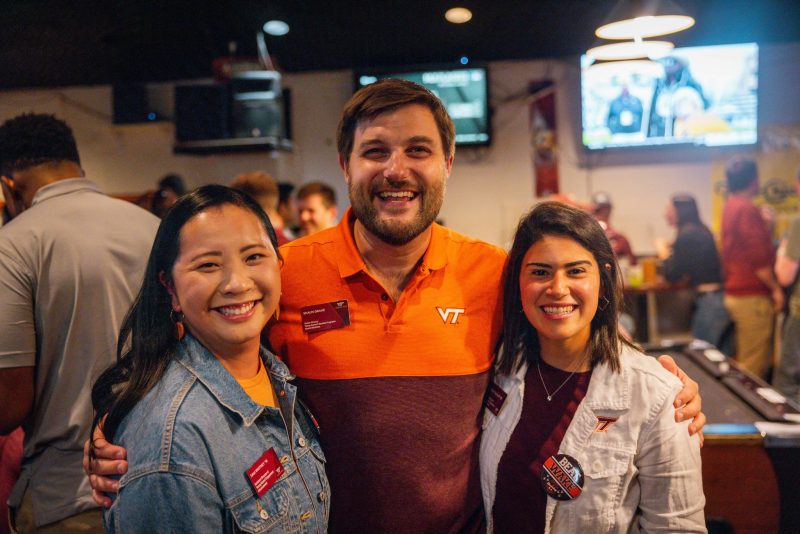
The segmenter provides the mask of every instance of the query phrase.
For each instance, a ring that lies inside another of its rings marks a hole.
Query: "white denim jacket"
[[[549,497],[546,509],[545,533],[589,532],[596,533],[653,532],[706,532],[703,509],[705,502],[702,486],[699,438],[688,434],[688,422],[674,423],[673,399],[681,387],[680,381],[661,367],[656,360],[624,345],[620,355],[621,372],[613,372],[607,364],[598,365],[593,371],[586,396],[578,407],[558,450],[578,460],[585,473],[582,495],[571,501],[559,501]],[[480,453],[482,490],[489,534],[493,532],[492,511],[496,493],[498,463],[521,416],[527,364],[514,375],[496,377],[495,382],[507,395],[498,415],[486,409]],[[617,419],[603,428],[600,417]]]

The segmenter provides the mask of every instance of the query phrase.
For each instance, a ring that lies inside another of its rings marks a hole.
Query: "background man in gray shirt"
[[[22,423],[25,433],[22,473],[9,498],[10,512],[18,532],[102,532],[101,515],[91,497],[91,489],[81,467],[82,446],[89,432],[92,411],[90,399],[91,382],[114,360],[119,327],[138,290],[159,220],[143,209],[102,194],[94,183],[85,179],[73,134],[66,124],[50,115],[24,114],[0,125],[0,175],[5,199],[13,219],[0,230],[0,424],[0,433],[8,433]]]

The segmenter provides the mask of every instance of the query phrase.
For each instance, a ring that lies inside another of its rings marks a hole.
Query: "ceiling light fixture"
[[[599,37],[605,39],[626,39],[643,38],[669,34],[684,30],[694,25],[695,20],[672,2],[668,0],[620,0],[603,23],[594,33]]]
[[[634,59],[630,60],[604,61],[602,60],[595,61],[587,69],[595,75],[603,75],[624,77],[628,77],[633,75],[646,73],[654,77],[658,77],[664,71],[659,63],[655,61],[647,59]]]
[[[472,19],[472,13],[469,9],[462,7],[455,7],[447,10],[445,14],[445,19],[450,22],[456,24],[462,24],[468,22]]]
[[[263,27],[264,32],[270,35],[275,36],[281,36],[286,35],[289,31],[289,25],[285,22],[281,20],[270,20],[265,23]]]
[[[667,55],[674,47],[673,43],[666,41],[645,41],[637,39],[633,41],[618,42],[594,47],[588,50],[586,54],[589,58],[595,61],[601,60],[606,61],[626,60],[644,58],[655,59]]]

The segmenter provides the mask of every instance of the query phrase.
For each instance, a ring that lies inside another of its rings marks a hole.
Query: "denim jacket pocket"
[[[321,447],[321,446],[317,440],[310,440],[309,448],[318,461],[325,465],[326,462],[326,458]]]
[[[584,465],[584,472],[588,478],[597,480],[625,474],[628,470],[633,458],[634,452],[620,449],[615,449],[603,448],[595,446],[590,448],[585,451],[586,465]]]
[[[583,490],[581,496],[575,501],[581,511],[576,527],[581,529],[587,527],[594,532],[605,532],[613,530],[615,523],[615,513],[620,503],[623,490],[623,485],[633,460],[633,451],[592,447],[585,451],[583,465],[585,477]]]
[[[315,440],[311,440],[308,447],[314,460],[317,477],[315,481],[315,489],[316,493],[315,497],[319,505],[324,511],[324,516],[326,523],[329,517],[330,495],[330,488],[326,473],[326,459],[319,442]]]
[[[291,501],[284,484],[279,483],[259,498],[253,496],[240,502],[230,509],[237,527],[241,531],[251,533],[274,532],[287,532],[292,530],[289,526],[291,515]]]

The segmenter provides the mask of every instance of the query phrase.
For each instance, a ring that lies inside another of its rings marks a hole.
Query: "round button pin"
[[[581,494],[584,483],[584,474],[579,462],[574,458],[565,454],[556,454],[551,456],[544,462],[540,477],[540,481],[545,492],[550,496],[558,500],[571,500],[577,498]]]

